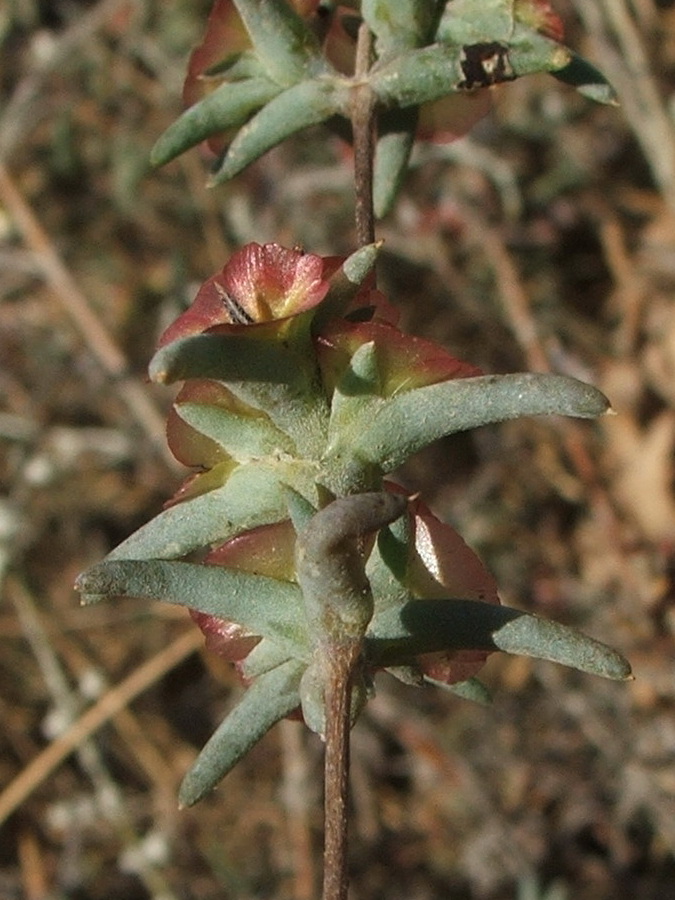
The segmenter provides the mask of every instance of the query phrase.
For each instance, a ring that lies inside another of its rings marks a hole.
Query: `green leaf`
[[[435,30],[444,3],[434,0],[398,0],[394,3],[389,0],[361,0],[361,14],[376,38],[376,50],[378,58],[386,57],[399,50],[420,46],[430,41]]]
[[[452,47],[437,44],[401,53],[388,63],[374,66],[369,77],[370,85],[380,104],[386,108],[401,108],[431,101],[457,90],[464,77],[460,64],[462,51],[460,47]]]
[[[348,433],[342,435],[339,448],[334,448],[334,452],[351,453],[354,457],[376,463],[385,471],[391,471],[403,463],[410,455],[438,438],[483,425],[531,415],[562,415],[586,418],[598,417],[608,411],[609,403],[604,395],[594,387],[567,376],[544,374],[515,374],[500,376],[485,376],[450,380],[410,390],[382,401],[377,409],[369,408],[366,416],[359,416],[361,397],[355,397],[355,417]],[[344,408],[341,413],[345,420],[348,414]]]
[[[341,274],[351,287],[359,287],[374,267],[382,246],[382,241],[377,241],[371,244],[364,245],[349,255],[340,268],[330,280],[331,290],[338,284]]]
[[[237,666],[242,678],[247,683],[295,657],[286,644],[276,642],[272,639],[265,637],[250,651],[244,659],[239,661]]]
[[[298,490],[313,494],[312,472],[307,476],[299,465],[267,464],[256,463],[238,467],[222,487],[170,507],[145,524],[110,553],[106,559],[170,559],[182,557],[194,550],[227,540],[238,532],[287,518],[287,505],[282,483],[290,483]]]
[[[381,667],[412,665],[418,655],[443,651],[471,650],[490,651],[497,649],[492,636],[500,627],[523,613],[505,606],[464,599],[437,599],[415,598],[401,605],[377,607],[366,636],[365,656],[370,665]]]
[[[362,284],[374,267],[382,246],[382,240],[363,246],[351,254],[334,273],[329,280],[330,287],[326,296],[318,306],[314,307],[314,317],[312,321],[312,331],[318,334],[329,320],[343,315],[351,301],[355,298]]]
[[[271,638],[275,643],[284,645],[297,656],[309,656],[302,593],[295,584],[222,566],[160,560],[108,560],[95,565],[79,576],[77,587],[83,594],[97,597],[128,597],[173,603],[234,622],[253,634]]]
[[[303,495],[288,486],[284,486],[284,491],[288,505],[288,512],[294,528],[297,534],[308,526],[312,518],[317,513],[317,508],[310,504]]]
[[[228,82],[221,85],[203,99],[185,111],[163,134],[157,141],[150,154],[151,164],[155,166],[163,165],[207,138],[244,124],[254,112],[280,93],[280,86],[265,79],[250,79],[245,81]]]
[[[466,649],[487,651],[496,650],[552,661],[589,673],[616,680],[628,680],[631,676],[630,664],[617,651],[569,627],[503,606],[470,600],[450,598],[446,599],[413,599],[398,609],[390,608],[376,611],[366,638],[366,658],[369,664],[383,667],[411,664],[419,654]]]
[[[390,608],[400,608],[410,597],[410,591],[406,585],[410,555],[410,543],[413,538],[410,517],[403,516],[378,532],[377,540],[368,560],[366,572],[371,585],[375,601],[375,616],[379,615],[382,610]]]
[[[572,54],[567,47],[521,24],[516,24],[508,44],[508,60],[513,70],[514,76],[520,76],[542,72],[555,73],[569,64]]]
[[[235,459],[241,462],[247,462],[253,459],[269,456],[277,456],[282,453],[293,453],[294,449],[293,442],[270,422],[267,417],[238,414],[216,406],[199,403],[181,403],[175,405],[176,411],[183,420],[202,434],[214,441]]]
[[[233,177],[269,150],[291,135],[308,127],[322,123],[337,113],[347,114],[350,92],[344,79],[326,77],[296,84],[276,96],[242,127],[230,146],[221,165],[211,176],[210,185],[222,183]]]
[[[320,47],[314,34],[302,18],[283,0],[234,0],[237,10],[243,21],[259,60],[266,70],[269,77],[278,84],[287,87],[327,69]]]
[[[403,183],[408,167],[409,161],[415,138],[418,116],[418,110],[412,106],[403,110],[387,110],[380,116],[373,174],[373,197],[374,211],[377,218],[382,218],[390,211]]]
[[[520,615],[493,633],[494,645],[504,652],[532,657],[559,663],[584,672],[615,680],[627,680],[632,677],[630,665],[626,659],[613,649],[575,630],[559,623],[528,615]]]
[[[165,383],[192,378],[211,378],[224,382],[233,393],[253,406],[265,410],[273,423],[293,441],[299,454],[309,456],[319,453],[325,439],[325,429],[328,416],[327,403],[319,391],[309,339],[293,340],[280,335],[276,338],[259,339],[239,334],[202,334],[176,340],[160,348],[150,362],[149,371],[151,380]],[[302,316],[309,322],[308,314],[300,314],[295,323],[300,329]],[[264,326],[250,326],[252,330]]]
[[[517,23],[506,42],[495,38],[467,44],[441,43],[402,53],[386,65],[373,67],[369,82],[382,105],[389,108],[417,105],[439,99],[453,92],[489,86],[537,72],[556,72],[567,67],[572,57],[571,52],[562,45]]]
[[[602,73],[587,61],[573,52],[570,62],[563,68],[553,72],[554,77],[562,82],[573,86],[584,96],[596,102],[617,106],[618,99],[614,90]]]
[[[331,406],[330,425],[330,433],[332,440],[339,441],[350,431],[348,441],[352,440],[355,421],[365,421],[373,411],[377,409],[381,387],[377,351],[374,342],[370,341],[361,345],[353,354],[348,365],[334,389]]]
[[[191,378],[212,378],[223,382],[242,381],[253,381],[292,385],[298,382],[299,368],[297,354],[291,353],[282,341],[237,334],[200,334],[178,339],[160,348],[153,357],[149,366],[150,379],[163,384]]]
[[[513,0],[455,0],[447,4],[438,26],[435,37],[438,42],[455,45],[457,47],[495,41],[507,42],[512,32],[514,23],[513,14]]]
[[[406,509],[407,499],[402,495],[384,491],[360,493],[334,500],[315,514],[306,529],[298,535],[296,555],[298,582],[302,588],[310,631],[317,642],[327,641],[331,638],[340,641],[353,638],[361,639],[373,613],[373,598],[366,575],[360,540],[400,517]]]
[[[294,710],[300,704],[298,688],[303,668],[294,661],[289,661],[258,678],[246,691],[238,705],[231,711],[203,748],[182,782],[179,793],[179,800],[181,807],[194,805],[219,783],[237,763],[264,735],[274,724]]]

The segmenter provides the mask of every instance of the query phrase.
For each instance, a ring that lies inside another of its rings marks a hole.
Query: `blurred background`
[[[596,106],[548,77],[529,77],[494,91],[492,110],[463,140],[420,145],[402,199],[378,232],[386,240],[380,280],[411,331],[440,340],[455,354],[491,372],[550,370],[584,378],[607,392],[618,415],[593,423],[531,418],[450,438],[412,460],[400,477],[460,531],[498,578],[503,602],[572,624],[620,649],[633,663],[636,681],[619,685],[533,661],[494,655],[482,673],[495,701],[485,709],[433,690],[412,690],[383,676],[375,699],[353,732],[352,900],[667,900],[675,897],[675,672],[673,443],[675,436],[675,7],[672,0],[555,0],[571,45],[604,71],[620,95],[620,108]],[[350,155],[338,139],[318,130],[277,148],[226,187],[206,191],[207,162],[195,149],[160,171],[148,169],[148,150],[181,110],[180,93],[189,53],[204,31],[210,0],[7,0],[0,10],[0,798],[0,895],[7,900],[211,900],[217,898],[313,900],[319,893],[321,830],[321,746],[296,722],[281,722],[196,809],[177,810],[176,787],[198,749],[241,693],[232,671],[203,652],[201,637],[181,608],[126,602],[81,609],[71,587],[76,575],[159,511],[184,474],[165,449],[163,423],[173,392],[146,383],[145,370],[158,335],[241,243],[274,241],[323,254],[347,253],[354,247]]]

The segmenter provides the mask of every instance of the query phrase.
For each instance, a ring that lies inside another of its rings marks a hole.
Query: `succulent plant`
[[[395,311],[369,283],[378,246],[367,246],[343,261],[271,245],[250,244],[235,253],[222,271],[205,282],[191,307],[164,333],[149,372],[159,382],[184,381],[168,421],[168,444],[179,461],[196,468],[164,510],[79,578],[78,586],[88,603],[113,595],[165,600],[189,607],[213,650],[232,660],[249,686],[241,701],[208,742],[183,784],[180,800],[187,805],[201,798],[276,721],[298,708],[312,730],[325,732],[325,663],[337,644],[352,643],[359,657],[352,698],[353,719],[369,697],[375,671],[385,669],[409,683],[442,685],[473,699],[484,700],[487,692],[474,677],[490,652],[498,649],[553,660],[611,678],[627,678],[629,666],[615,651],[568,628],[500,605],[494,580],[456,532],[387,477],[414,452],[438,437],[523,415],[556,414],[589,417],[605,414],[610,404],[598,390],[569,377],[542,374],[486,376],[430,341],[408,335],[397,328]]]
[[[563,44],[563,24],[546,0],[400,0],[366,0],[359,4],[340,4],[315,0],[218,0],[212,11],[204,41],[192,56],[184,93],[187,111],[156,141],[151,160],[159,166],[206,139],[217,156],[211,184],[228,181],[271,148],[302,129],[325,123],[348,137],[356,86],[366,83],[372,92],[377,114],[378,137],[374,169],[375,214],[380,218],[391,208],[404,179],[420,118],[430,120],[429,106],[440,99],[445,102],[440,122],[437,117],[432,130],[464,133],[486,110],[487,88],[536,72],[548,72],[599,102],[614,103],[613,91],[599,71]],[[366,73],[352,74],[358,22],[364,21],[374,35],[374,60]]]
[[[494,579],[458,534],[395,482],[395,470],[413,454],[438,438],[486,424],[530,415],[602,416],[610,402],[593,386],[555,374],[485,375],[435,343],[404,333],[396,311],[376,288],[374,220],[389,211],[401,186],[416,135],[445,139],[466,131],[488,108],[494,87],[529,73],[548,72],[597,101],[613,103],[612,91],[600,72],[564,45],[562,23],[547,0],[363,0],[342,5],[324,0],[216,0],[203,42],[192,55],[184,94],[187,110],[156,142],[152,162],[162,164],[203,141],[215,160],[211,184],[229,180],[286,137],[321,123],[354,144],[356,251],[344,260],[253,242],[234,253],[222,270],[204,282],[193,303],[163,335],[149,369],[153,381],[183,383],[168,419],[168,442],[176,458],[194,470],[163,511],[77,579],[85,603],[122,595],[185,605],[205,635],[208,647],[233,662],[246,685],[242,698],[204,747],[180,787],[181,804],[193,804],[210,791],[265,732],[284,716],[301,714],[308,727],[326,738],[324,900],[346,900],[348,729],[368,702],[377,670],[386,670],[409,684],[438,686],[482,703],[489,695],[476,676],[490,653],[497,650],[554,661],[609,678],[629,679],[631,667],[618,652],[572,629],[500,604]]]

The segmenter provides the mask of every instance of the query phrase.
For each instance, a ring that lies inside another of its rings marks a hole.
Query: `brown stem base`
[[[326,691],[326,738],[324,779],[325,783],[324,815],[325,825],[323,900],[346,900],[348,891],[348,858],[347,849],[348,827],[348,788],[350,717],[352,685],[352,679],[359,652],[358,644],[343,647],[330,658],[329,678]]]

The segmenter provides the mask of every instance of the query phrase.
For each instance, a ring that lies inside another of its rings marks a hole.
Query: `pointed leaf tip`
[[[281,92],[281,87],[265,79],[253,78],[245,81],[227,82],[185,111],[158,139],[150,153],[150,162],[152,166],[159,167],[174,159],[188,149],[197,145],[207,138],[227,132],[230,128],[239,128],[257,110]]]
[[[242,127],[232,142],[221,165],[212,175],[208,184],[214,186],[232,178],[265,153],[294,133],[325,121],[333,115],[348,110],[349,91],[339,80],[326,77],[307,81],[301,81],[278,94]]]
[[[184,778],[179,791],[179,804],[181,808],[192,806],[213,789],[274,724],[295,709],[300,703],[298,688],[303,668],[295,661],[288,661],[259,677],[243,696],[240,702],[225,719],[200,752],[195,762]]]
[[[566,66],[551,73],[557,80],[576,88],[579,93],[593,101],[607,105],[615,106],[619,105],[617,96],[613,88],[606,79],[603,74],[584,58],[570,51],[570,61]]]
[[[633,679],[630,664],[618,651],[574,629],[559,623],[523,613],[493,632],[493,641],[497,648],[505,652],[556,662],[584,672],[613,680],[624,681]]]

